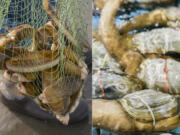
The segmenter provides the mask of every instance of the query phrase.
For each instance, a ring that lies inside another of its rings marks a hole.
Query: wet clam
[[[143,131],[147,132],[152,131],[160,131],[169,130],[177,127],[180,125],[178,105],[177,99],[168,94],[153,90],[148,89],[150,90],[144,90],[132,93],[127,95],[120,99],[116,100],[107,100],[99,99],[93,100],[92,111],[93,109],[93,126],[94,126],[106,129],[115,132],[115,133],[128,132]]]
[[[2,35],[0,44],[0,51],[5,51],[6,56],[2,58],[3,60],[1,69],[6,69],[4,75],[4,79],[14,84],[18,92],[31,98],[39,105],[45,110],[53,113],[57,118],[60,121],[64,124],[67,125],[69,121],[69,114],[73,112],[77,107],[79,103],[82,93],[83,84],[87,74],[87,68],[83,58],[81,58],[76,51],[77,44],[79,45],[76,40],[71,34],[64,26],[60,26],[63,34],[67,39],[68,41],[64,43],[66,45],[60,47],[58,31],[59,21],[56,12],[54,12],[54,7],[50,6],[49,0],[43,0],[43,5],[46,12],[51,21],[46,24],[42,27],[37,30],[33,28],[27,24],[11,29],[7,35]],[[17,48],[20,42],[25,39],[30,37],[32,38],[32,43],[29,49],[25,49],[24,46],[21,48]],[[15,47],[15,56],[13,50]],[[42,44],[44,40],[46,43]],[[4,82],[3,86],[7,84]],[[74,45],[75,47],[71,47]]]
[[[101,84],[103,88],[106,100],[107,99],[114,99],[122,97],[127,94],[139,90],[143,88],[143,85],[141,81],[135,78],[129,77],[128,77],[124,74],[123,76],[123,72],[121,69],[119,64],[109,55],[107,51],[103,45],[100,41],[96,41],[96,39],[93,39],[93,43],[92,47],[93,53],[92,59],[93,63],[93,69],[92,82],[92,86],[93,98],[102,98],[102,91]]]
[[[22,79],[22,75],[16,75],[16,80],[18,80],[19,84],[17,87],[21,93],[26,94],[24,95],[30,96],[37,99],[35,101],[41,102],[42,106],[46,105],[49,107],[47,108],[42,107],[48,111],[52,111],[61,122],[68,125],[69,117],[69,113],[73,112],[77,106],[79,102],[82,92],[82,85],[87,74],[85,63],[83,61],[79,60],[77,64],[74,63],[72,55],[67,56],[67,59],[64,64],[64,70],[66,76],[62,76],[60,71],[57,66],[61,62],[59,56],[56,51],[52,52],[47,50],[48,51],[42,51],[42,53],[39,51],[34,53],[16,56],[6,61],[6,65],[8,70],[12,72],[16,72],[12,76],[18,73],[27,75],[30,74],[37,74],[36,78],[38,79],[39,83],[30,83],[34,81],[27,83],[27,81]],[[37,84],[41,85],[41,90],[37,85]]]
[[[24,94],[23,96],[20,92],[19,93],[17,88],[16,85],[17,87],[17,82],[12,82],[9,77],[9,73],[7,72],[5,72],[1,70],[0,73],[0,82],[1,80],[0,87],[1,87],[0,91],[3,95],[5,97],[10,100],[18,99],[20,100],[24,98]]]
[[[180,81],[179,76],[180,78],[180,69],[179,71],[180,62],[177,61],[172,59],[160,59],[153,58],[155,59],[148,59],[144,60],[142,64],[140,66],[140,71],[137,75],[137,77],[141,80],[145,82],[147,87],[167,92],[177,97],[179,97],[180,93]]]
[[[102,93],[101,88],[99,83],[99,79],[101,79],[101,82],[103,86],[105,97],[107,99],[115,99],[120,98],[129,93],[131,93],[139,90],[142,89],[143,85],[142,82],[137,79],[121,75],[110,72],[108,72],[108,70],[103,71],[102,69],[100,76],[98,72],[94,73],[92,77],[93,77],[92,85],[93,97],[94,98],[102,98]]]
[[[133,38],[133,46],[138,49],[141,53],[146,55],[147,54],[159,54],[159,55],[168,53],[169,52],[173,52],[180,53],[180,45],[179,47],[180,41],[179,37],[180,33],[180,29],[178,28],[174,29],[170,28],[158,28],[147,32],[143,32],[136,34]]]
[[[152,89],[150,88],[155,89],[170,93],[171,94],[177,97],[179,97],[180,91],[179,92],[180,87],[179,76],[180,71],[179,70],[179,62],[173,59],[152,58],[146,59],[142,62],[139,68],[139,71],[136,76],[137,79],[133,79],[136,77],[130,78],[132,77],[126,77],[123,73],[121,69],[121,66],[116,62],[114,60],[108,53],[105,48],[104,48],[102,43],[95,41],[97,42],[93,42],[93,48],[94,52],[93,59],[93,67],[94,71],[93,78],[93,91],[96,96],[93,97],[100,97],[103,95],[100,91],[100,89],[98,81],[98,67],[101,67],[103,61],[105,56],[107,55],[106,61],[104,67],[105,68],[101,70],[101,81],[104,87],[105,93],[109,91],[110,93],[106,93],[107,97],[108,97],[112,94],[116,97],[124,95],[122,90],[118,92],[116,88],[121,88],[121,85],[129,88],[129,90],[132,92],[130,89],[134,88],[134,90],[139,90],[136,88],[142,89],[145,83],[146,85],[146,87]],[[138,81],[138,79],[144,82],[144,84]],[[174,45],[179,45],[176,41]],[[150,37],[150,39],[147,40],[153,42]],[[144,40],[142,37],[144,37],[142,35],[141,39]],[[147,42],[143,42],[147,44],[149,43]],[[148,50],[153,50],[152,48]],[[179,40],[177,37],[177,41]],[[164,45],[161,41],[162,45]],[[115,78],[117,79],[113,79],[113,77]],[[132,82],[136,82],[135,84]],[[107,89],[108,91],[106,91],[106,87]],[[124,92],[126,91],[127,92],[125,89]],[[169,43],[171,42],[166,42]],[[132,85],[127,85],[130,84]],[[110,86],[112,87],[107,87]],[[140,87],[135,87],[138,86]]]
[[[157,121],[171,117],[177,114],[178,110],[178,105],[177,101],[173,96],[156,91],[152,90],[144,90],[142,91],[141,91],[129,94],[119,100],[125,110],[130,116],[138,121],[146,122],[150,122],[155,125]]]

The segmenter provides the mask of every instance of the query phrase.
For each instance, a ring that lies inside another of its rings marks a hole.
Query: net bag
[[[82,93],[83,86],[87,73],[87,67],[84,61],[84,53],[88,50],[90,46],[87,39],[87,24],[85,21],[82,7],[87,8],[87,3],[76,0],[75,1],[69,0],[56,0],[52,1],[48,0],[0,0],[0,33],[1,31],[0,40],[0,69],[4,72],[3,77],[7,80],[15,83],[19,93],[29,97],[43,109],[53,113],[56,117],[59,120],[64,124],[68,124],[69,118],[69,114],[75,110],[79,103]]]

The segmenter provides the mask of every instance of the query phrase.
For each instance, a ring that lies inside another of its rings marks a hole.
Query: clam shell
[[[25,73],[27,74],[19,73],[13,73],[7,70],[5,70],[3,76],[7,79],[13,82],[18,82],[16,83],[21,82],[31,82],[35,80],[37,80],[35,79],[39,76],[38,75],[37,73]]]
[[[125,96],[121,99],[119,100],[125,110],[129,115],[135,119],[143,122],[147,122],[156,121],[171,117],[177,114],[178,110],[178,104],[176,98],[168,94],[153,90],[149,89],[148,90],[144,90],[132,93]]]
[[[164,54],[168,52],[176,52],[180,53],[180,45],[179,47],[180,41],[180,37],[179,39],[180,33],[180,29],[166,28],[158,28],[160,29],[155,29],[150,31],[144,32],[139,33],[134,36],[133,41],[133,46],[135,46],[140,52],[144,54],[149,53],[159,53]]]
[[[35,80],[36,80],[37,76],[38,76],[37,73],[29,73],[23,74],[17,73],[13,73],[11,77],[11,81],[16,82],[31,82]]]
[[[122,73],[122,69],[121,71],[119,63],[108,54],[108,52],[104,46],[103,43],[102,43],[99,41],[95,41],[95,39],[93,39],[92,52],[92,61],[93,65],[92,66],[93,70],[95,70],[101,68],[104,61],[104,63],[103,68],[108,69],[116,73]]]
[[[180,8],[176,7],[169,7],[171,8],[167,8],[166,11],[168,19],[172,21],[177,22],[180,20],[180,11],[179,13],[180,9]]]
[[[33,52],[25,54],[15,57],[11,58],[10,60],[6,61],[6,65],[9,70],[16,72],[27,72],[27,73],[31,72],[35,72],[44,70],[52,67],[56,65],[60,62],[60,58],[58,56],[58,51],[52,52],[53,51],[41,50],[43,51]]]
[[[146,83],[147,87],[147,88],[151,89],[155,89],[165,91],[165,87],[168,82],[169,82],[169,88],[168,93],[175,95],[179,95],[180,93],[180,62],[177,61],[172,59],[167,59],[167,69],[168,73],[167,73],[164,71],[165,67],[165,59],[160,59],[160,58],[158,59],[148,59],[144,60],[142,64],[140,66],[140,71],[137,76],[140,79]],[[168,78],[168,79],[165,78],[169,77]]]
[[[101,71],[100,75],[98,75],[98,72],[94,73],[92,77],[92,90],[93,92],[92,97],[95,98],[102,98],[102,93],[100,88],[99,79],[100,79],[103,86],[105,97],[106,95],[106,99],[115,99],[123,97],[123,96],[128,94],[139,90],[142,89],[142,84],[138,79],[134,79],[126,76],[124,76],[110,72],[106,71]],[[114,79],[115,78],[117,79]]]
[[[2,50],[0,49],[1,50],[0,53],[0,69],[6,69],[6,64],[5,66],[6,60],[7,60],[20,54],[27,52],[27,49],[21,48],[22,47],[14,48],[10,48],[10,47],[6,49],[5,48]],[[1,34],[0,37],[0,45],[2,41],[3,42],[2,40],[1,42]],[[9,46],[11,46],[10,44]]]
[[[59,64],[65,66],[65,71],[66,69],[67,74],[69,74],[77,76],[85,77],[87,73],[86,69],[83,69],[87,67],[86,66],[84,62],[80,59],[75,56],[77,56],[69,47],[63,49],[63,52],[65,56],[64,63],[62,57],[60,57],[60,53],[62,53],[58,51],[40,50],[42,51],[32,52],[27,52],[21,55],[13,57],[9,60],[6,61],[6,67],[11,71],[25,73],[42,71],[48,69],[49,69]]]
[[[79,103],[80,99],[82,95],[82,89],[83,81],[77,78],[73,78],[69,77],[70,78],[60,78],[58,82],[54,81],[53,85],[45,88],[45,89],[39,97],[40,101],[42,101],[42,103],[48,105],[48,106],[51,110],[48,111],[52,111],[56,116],[62,123],[67,124],[69,120],[69,113],[74,112],[74,111],[77,107]]]
[[[17,86],[16,86],[20,93],[33,98],[41,94],[42,91],[41,90],[37,84],[36,86],[34,82],[29,83],[25,82],[22,83],[18,83]]]
[[[0,92],[3,96],[9,100],[20,100],[24,98],[24,94],[23,96],[18,90],[16,86],[17,86],[17,83],[16,82],[12,82],[12,81],[4,77],[2,74],[3,71],[1,71],[0,76]]]

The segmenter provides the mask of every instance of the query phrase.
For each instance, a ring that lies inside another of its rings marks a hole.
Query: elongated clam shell
[[[156,29],[146,32],[142,32],[138,34],[135,35],[133,39],[133,43],[134,47],[136,47],[140,52],[144,54],[151,53],[159,53],[164,54],[168,52],[175,52],[180,53],[180,37],[179,39],[180,33],[180,29],[166,28],[159,28],[161,29]]]
[[[34,52],[21,55],[13,58],[7,61],[6,60],[6,65],[9,70],[16,72],[35,72],[44,70],[52,67],[56,65],[60,62],[60,58],[57,56],[59,56],[57,51],[54,52],[42,50],[43,51]]]
[[[121,99],[119,100],[121,103],[126,112],[132,117],[137,120],[145,122],[156,121],[171,117],[177,114],[178,112],[178,105],[176,98],[168,94],[153,90],[149,89],[148,90],[144,90],[132,93],[125,96]]]
[[[31,82],[35,80],[36,80],[36,79],[38,75],[37,73],[27,73],[25,74],[21,73],[23,74],[19,73],[13,73],[7,70],[5,70],[3,76],[7,79],[13,82],[18,82],[16,83],[21,82]]]
[[[21,47],[22,48],[19,47],[17,48],[11,48],[5,49],[4,47],[3,51],[0,51],[0,69],[7,69],[5,63],[7,62],[5,61],[15,56],[19,56],[18,55],[28,51],[28,50]],[[1,38],[0,41],[1,42]],[[0,44],[1,46],[1,43]]]
[[[67,124],[68,124],[69,120],[69,113],[73,112],[77,107],[79,103],[80,99],[82,95],[82,87],[83,81],[77,78],[65,77],[67,78],[61,78],[57,81],[53,81],[52,83],[53,84],[48,87],[46,87],[42,94],[39,97],[39,98],[42,102],[43,103],[48,105],[51,110],[62,123]]]
[[[167,59],[167,65],[164,64],[166,63],[165,60],[166,59],[160,59],[161,58],[157,59],[148,59],[144,60],[142,64],[140,66],[140,71],[137,76],[140,79],[145,82],[148,88],[156,89],[165,90],[165,86],[169,83],[169,89],[168,91],[169,93],[177,95],[180,94],[180,62],[176,61],[172,59]],[[167,66],[167,73],[164,71],[165,67],[166,66]]]
[[[37,84],[36,86],[34,82],[32,83],[33,82],[30,83],[24,82],[22,83],[18,83],[16,86],[20,93],[22,94],[33,98],[41,94],[42,91],[41,90]]]
[[[27,53],[17,56],[16,56],[6,61],[6,67],[11,71],[23,73],[26,72],[26,73],[42,71],[48,69],[49,69],[59,64],[62,64],[62,68],[64,65],[64,69],[67,74],[70,74],[76,76],[81,76],[82,80],[83,79],[86,77],[87,73],[86,65],[83,61],[82,59],[78,59],[78,56],[68,47],[63,50],[66,59],[63,61],[62,57],[60,57],[59,53],[62,53],[57,50],[55,51],[43,50],[35,52],[30,52],[32,53],[25,52]]]

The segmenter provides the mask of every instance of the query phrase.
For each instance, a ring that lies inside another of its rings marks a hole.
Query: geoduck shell
[[[102,98],[102,93],[100,88],[99,79],[101,79],[101,82],[103,86],[105,97],[106,95],[106,99],[115,99],[123,97],[123,96],[128,94],[139,90],[142,89],[143,85],[142,84],[138,79],[134,79],[126,76],[121,76],[123,75],[116,74],[112,72],[108,72],[108,70],[104,71],[101,71],[101,73],[99,77],[98,72],[94,73],[92,77],[92,93],[93,91],[92,97],[95,98]],[[117,79],[114,79],[115,78]]]
[[[144,81],[149,89],[156,89],[164,91],[165,89],[166,84],[169,83],[168,93],[175,95],[179,95],[180,93],[180,62],[177,61],[172,59],[167,59],[167,60],[159,58],[160,59],[148,59],[144,60],[140,66],[140,71],[137,76],[140,80]],[[166,66],[167,68],[168,73],[167,74],[164,70]],[[167,65],[164,64],[168,63],[167,64]]]
[[[125,110],[129,115],[135,119],[140,121],[147,122],[153,121],[153,116],[155,120],[156,121],[171,117],[177,114],[178,108],[177,100],[172,96],[168,94],[153,90],[149,89],[150,90],[144,90],[132,93],[125,96],[121,99],[119,100]],[[152,114],[151,112],[152,110]],[[149,108],[151,109],[148,109]]]
[[[156,54],[160,53],[164,54],[168,52],[175,52],[180,53],[180,45],[179,47],[180,41],[180,37],[179,39],[180,34],[180,30],[179,28],[175,29],[171,28],[157,28],[159,29],[150,30],[152,31],[143,32],[136,34],[133,39],[133,43],[134,47],[136,47],[140,52],[144,54],[151,53],[156,53]]]

